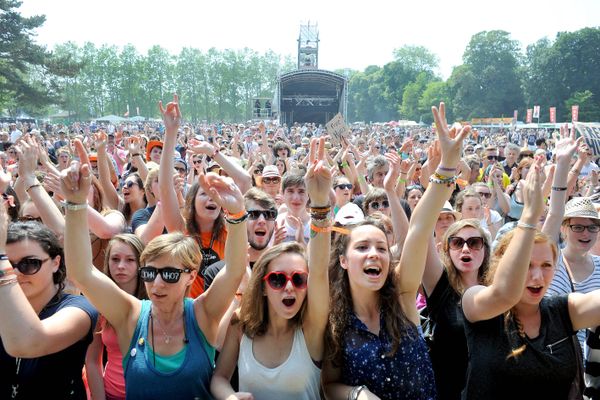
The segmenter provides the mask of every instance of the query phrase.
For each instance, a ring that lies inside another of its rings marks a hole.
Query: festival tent
[[[147,120],[147,118],[142,116],[136,116],[129,118],[129,121],[136,122],[142,122]]]
[[[128,119],[114,115],[108,115],[106,116],[96,118],[97,123],[98,122],[106,122],[114,124],[115,123],[124,122],[128,121]]]

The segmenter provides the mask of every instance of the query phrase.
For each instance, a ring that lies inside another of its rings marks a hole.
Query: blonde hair
[[[455,222],[447,229],[442,239],[442,245],[441,260],[447,272],[450,285],[458,294],[462,295],[466,288],[463,287],[459,272],[456,268],[450,256],[449,238],[456,235],[460,231],[465,228],[472,228],[478,231],[484,242],[483,252],[484,250],[484,257],[481,265],[478,270],[478,282],[482,283],[487,275],[490,263],[491,241],[488,233],[483,229],[479,220],[475,219],[463,219]]]
[[[202,261],[202,254],[197,242],[191,237],[185,235],[180,232],[173,232],[175,233],[164,234],[157,237],[148,243],[140,257],[140,265],[143,266],[148,262],[159,258],[165,255],[169,255],[181,262],[182,267],[197,271]]]
[[[522,343],[525,338],[525,334],[523,326],[518,317],[515,307],[504,313],[504,329],[511,347],[511,352],[506,359],[515,358],[522,354],[526,348],[526,344],[515,347],[518,337]],[[505,253],[514,235],[514,229],[500,238],[498,243],[494,250],[491,264],[485,279],[485,284],[489,286],[492,282],[503,254]],[[550,246],[552,252],[554,264],[556,262],[558,254],[558,249],[556,243],[546,234],[536,229],[534,240],[534,244],[546,244]],[[514,324],[516,330],[510,326]]]

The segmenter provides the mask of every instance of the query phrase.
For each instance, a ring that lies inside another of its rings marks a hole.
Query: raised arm
[[[220,152],[218,147],[206,142],[199,141],[195,139],[191,139],[189,142],[188,150],[196,154],[203,154],[211,157],[235,182],[243,193],[252,187],[252,179],[250,174],[242,166]]]
[[[178,96],[175,94],[172,102],[168,103],[166,109],[163,108],[162,101],[158,104],[160,109],[166,129],[160,163],[159,174],[159,189],[163,215],[163,219],[166,227],[169,232],[184,231],[184,220],[179,209],[179,204],[173,181],[174,165],[173,156],[177,139],[178,130],[181,120],[181,115]]]
[[[399,248],[403,248],[404,243],[408,229],[409,223],[408,219],[402,205],[396,189],[397,184],[400,184],[399,179],[401,172],[400,166],[401,162],[400,158],[394,153],[387,153],[385,156],[389,163],[389,169],[384,179],[383,185],[389,201],[391,214],[391,219],[394,233],[395,243]]]
[[[216,203],[226,211],[227,231],[227,238],[225,246],[225,272],[217,276],[207,291],[196,299],[194,305],[197,318],[200,326],[209,343],[216,344],[219,323],[227,310],[246,271],[248,239],[246,224],[247,213],[245,209],[243,196],[240,190],[231,179],[210,173],[201,176],[199,181],[203,189],[212,199]]]
[[[119,195],[112,182],[110,169],[109,165],[110,161],[106,150],[107,140],[107,135],[103,132],[99,132],[95,134],[95,145],[97,153],[98,179],[105,195],[104,200],[107,205],[112,209],[118,209],[120,201]]]
[[[463,310],[467,319],[472,322],[491,319],[511,309],[521,298],[526,281],[533,247],[537,223],[544,209],[543,195],[541,189],[543,181],[542,172],[542,166],[545,161],[539,157],[530,169],[523,187],[524,208],[513,237],[506,250],[499,261],[493,282],[490,286],[473,286],[464,293],[462,301]]]
[[[130,339],[134,329],[141,307],[140,301],[122,290],[107,276],[93,266],[91,245],[88,239],[89,235],[87,215],[87,197],[91,181],[91,172],[89,168],[89,160],[82,143],[76,139],[75,146],[81,162],[72,162],[71,167],[61,172],[61,187],[67,203],[66,210],[66,224],[64,240],[64,249],[67,274],[90,301],[117,331],[122,350],[130,344],[124,338]]]
[[[139,175],[144,183],[148,174],[148,169],[144,161],[143,154],[141,147],[141,139],[138,137],[130,137],[127,142],[128,146],[128,150],[131,162],[132,165],[136,168]]]
[[[35,205],[39,213],[43,223],[49,227],[57,236],[61,237],[64,232],[64,218],[61,212],[46,191],[42,185],[37,179],[34,174],[37,167],[38,154],[37,149],[37,144],[32,137],[25,137],[15,148],[19,157],[19,179],[23,184],[24,190]]]
[[[330,250],[331,236],[331,206],[329,194],[332,183],[331,170],[326,160],[325,137],[318,139],[312,139],[311,144],[309,166],[305,176],[306,187],[311,203],[311,238],[308,245],[308,264],[309,268],[307,300],[308,302],[303,324],[304,335],[311,358],[316,361],[322,360],[324,349],[324,338],[329,312],[329,288],[328,267]]]
[[[470,126],[462,127],[460,132],[456,132],[456,127],[448,128],[446,121],[444,103],[440,103],[440,108],[432,107],[441,154],[441,162],[426,191],[414,210],[405,243],[405,247],[411,251],[403,251],[396,272],[400,286],[400,302],[408,318],[415,324],[419,324],[419,316],[416,308],[415,297],[421,282],[425,266],[428,244],[441,208],[445,202],[449,199],[455,184],[455,173],[460,157],[462,142],[470,131]]]
[[[542,231],[550,237],[557,243],[559,242],[560,231],[565,209],[565,205],[568,195],[568,180],[570,164],[572,157],[577,149],[580,145],[583,138],[575,139],[575,133],[574,129],[569,133],[567,125],[560,128],[562,139],[556,143],[555,149],[556,163],[552,185],[548,215],[543,226]]]

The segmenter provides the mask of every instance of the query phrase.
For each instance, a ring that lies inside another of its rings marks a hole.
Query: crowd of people
[[[0,208],[0,398],[22,399],[220,399],[568,399],[600,399],[600,263],[599,168],[589,147],[566,126],[555,132],[531,130],[521,132],[477,130],[446,121],[444,104],[432,108],[434,127],[403,128],[388,124],[352,125],[338,141],[323,126],[311,124],[278,125],[273,121],[210,125],[185,123],[176,94],[168,105],[159,104],[163,123],[109,126],[82,123],[63,126],[10,125],[0,130],[0,186],[5,206]]]

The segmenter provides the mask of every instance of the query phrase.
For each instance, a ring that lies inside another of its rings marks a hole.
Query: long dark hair
[[[347,270],[341,267],[340,257],[346,254],[352,233],[348,235],[339,235],[336,239],[332,248],[329,267],[330,291],[330,306],[329,321],[326,338],[327,359],[337,366],[342,365],[343,353],[343,345],[344,337],[348,331],[353,305],[349,280]],[[399,301],[400,295],[393,266],[392,257],[390,252],[390,266],[387,278],[383,286],[379,291],[380,305],[384,320],[386,331],[391,339],[391,348],[387,355],[392,356],[397,351],[402,337],[410,335],[412,331],[410,322],[403,311]],[[379,221],[369,218],[355,225],[353,229],[360,226],[371,225],[385,233],[385,229]]]
[[[188,235],[195,237],[202,248],[200,235],[202,232],[196,221],[197,211],[195,207],[195,198],[200,188],[199,182],[195,182],[190,188],[185,198],[185,206],[184,210],[185,226]],[[225,234],[225,225],[222,208],[214,223],[212,233],[212,239],[218,240]]]
[[[60,255],[59,267],[53,274],[53,282],[59,286],[59,292],[63,290],[65,286],[66,270],[63,247],[55,233],[46,226],[36,221],[18,221],[20,222],[9,223],[7,231],[7,244],[16,243],[25,240],[35,241],[42,249],[45,252],[53,259]]]

